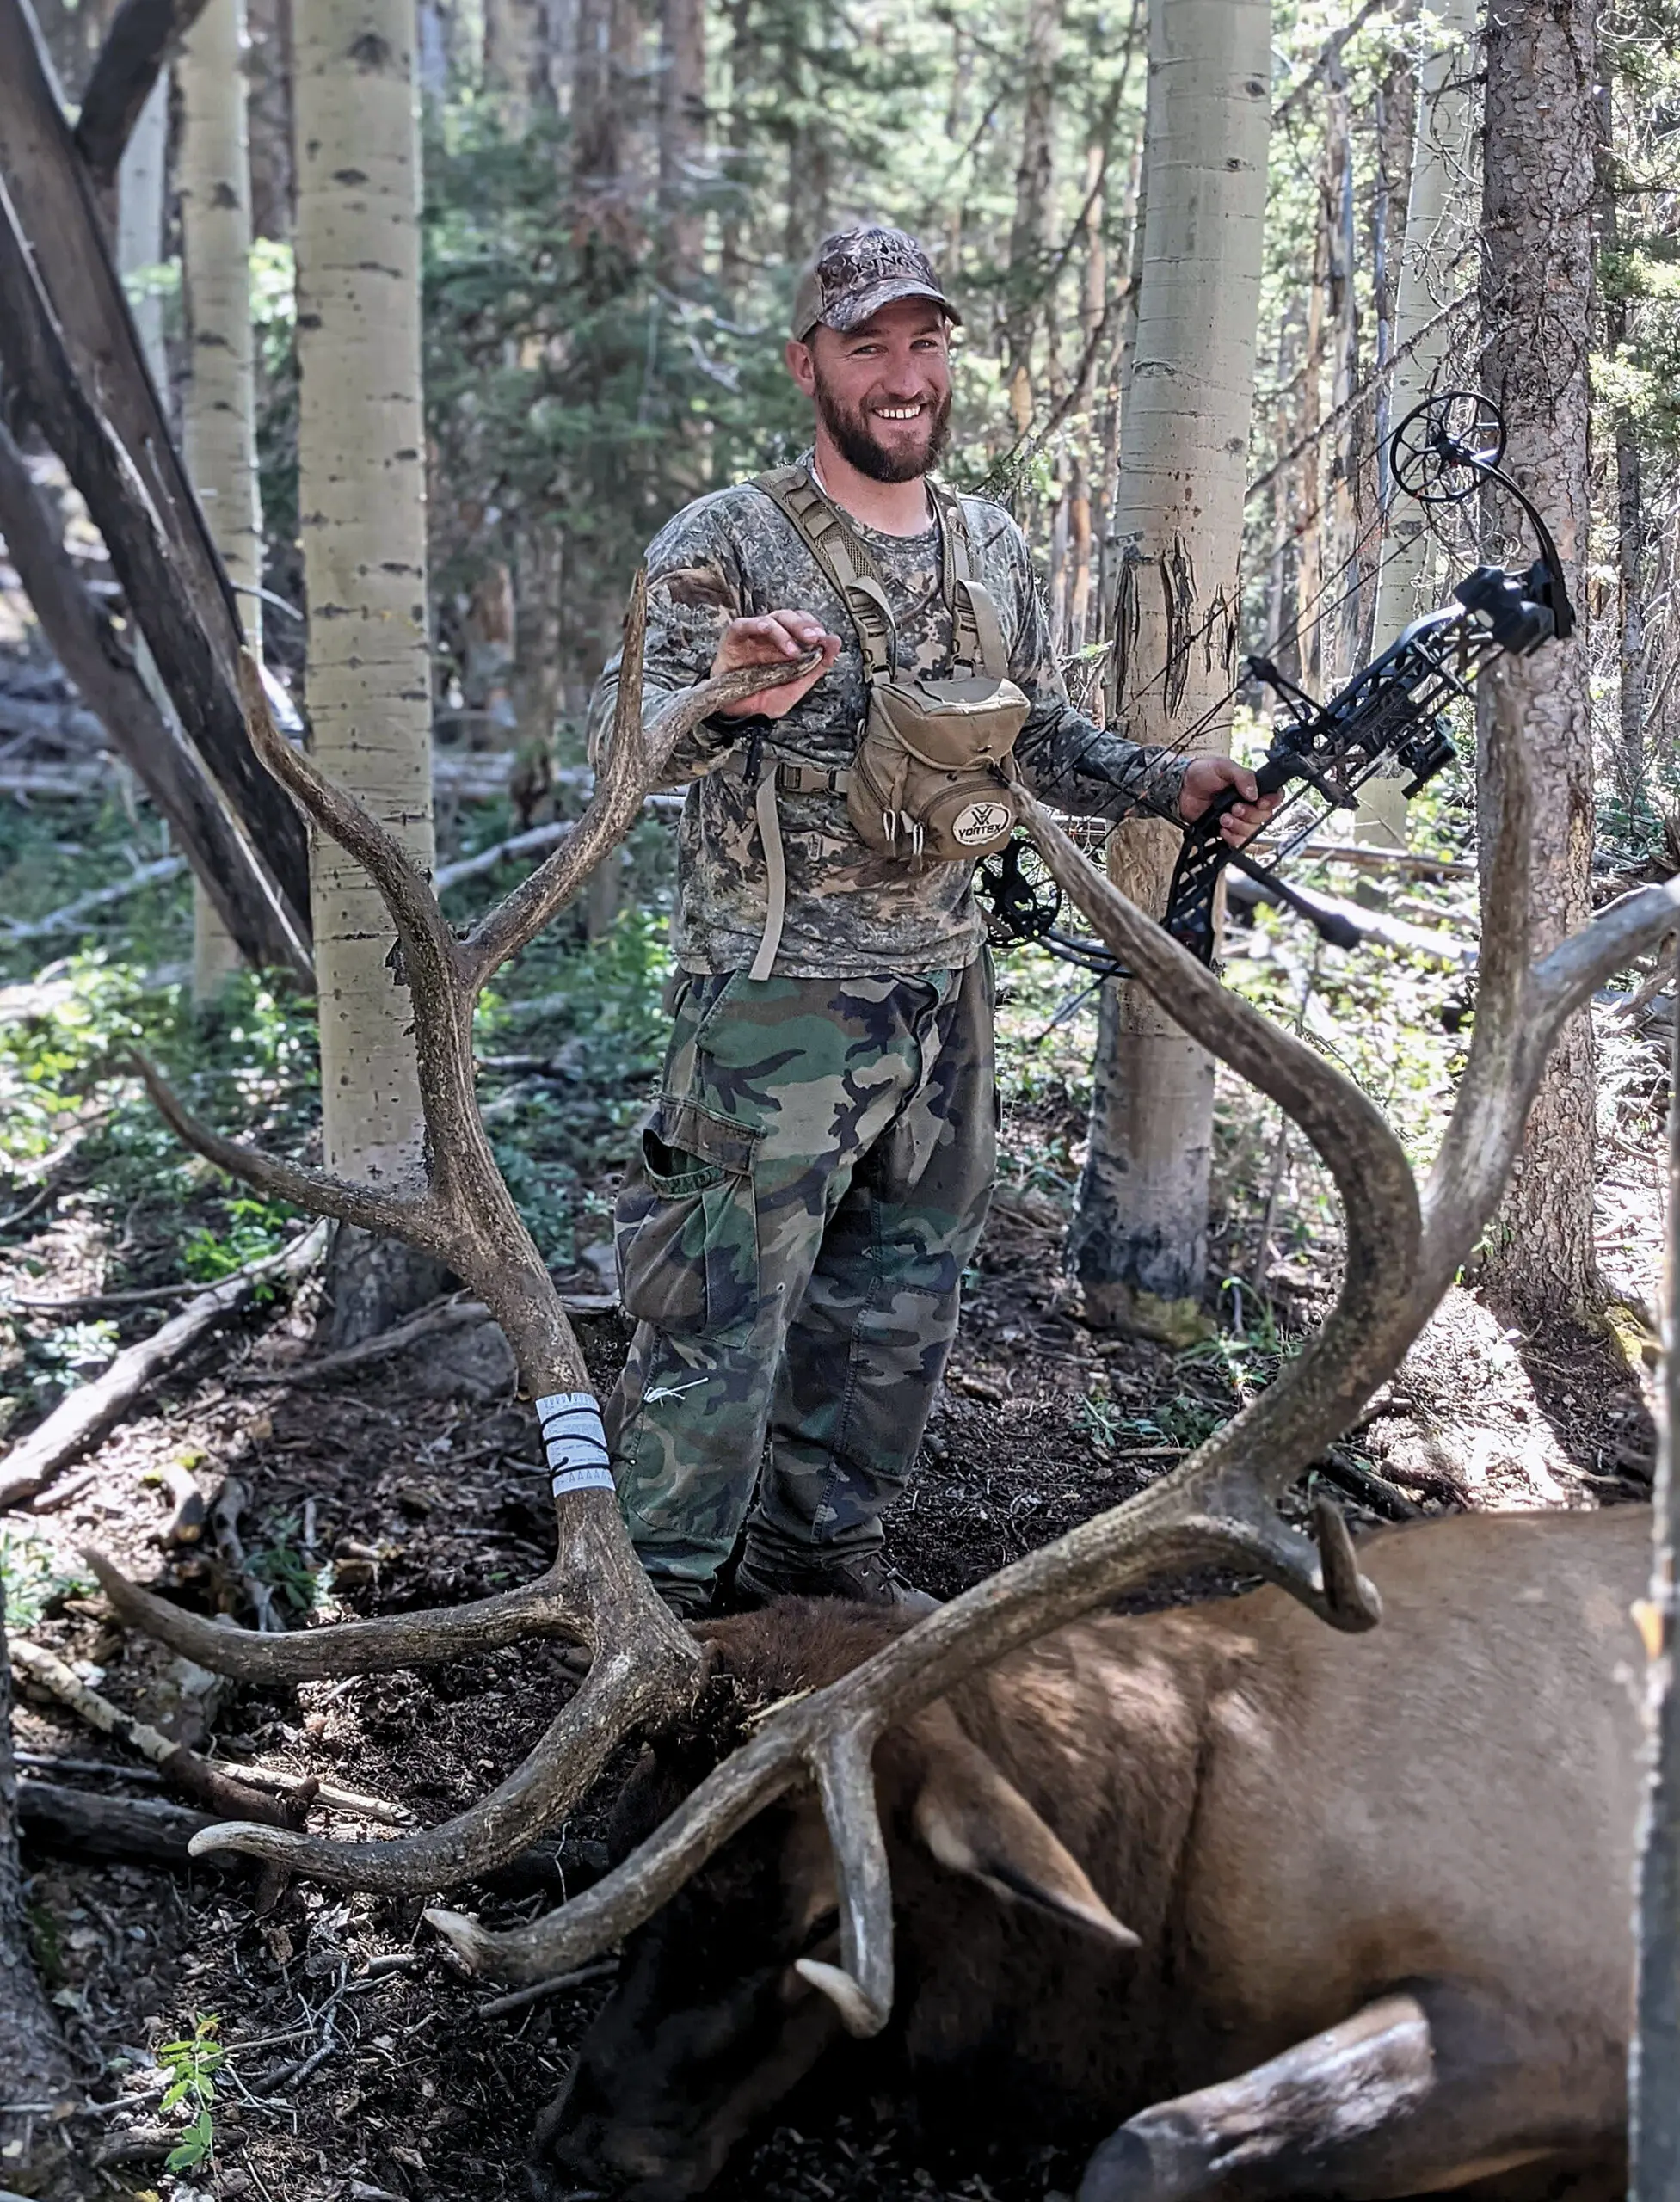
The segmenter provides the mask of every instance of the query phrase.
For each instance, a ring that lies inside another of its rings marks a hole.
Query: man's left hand
[[[1222,838],[1234,846],[1246,843],[1276,809],[1281,798],[1277,794],[1260,795],[1252,772],[1228,757],[1201,756],[1191,760],[1185,772],[1178,803],[1179,815],[1187,824],[1196,822],[1227,788],[1235,788],[1240,799],[1225,813],[1221,821]]]

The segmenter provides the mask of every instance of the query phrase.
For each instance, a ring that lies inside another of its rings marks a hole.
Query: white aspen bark
[[[261,606],[254,592],[262,583],[263,537],[256,464],[253,334],[249,303],[251,218],[243,0],[210,0],[184,42],[176,69],[182,108],[178,165],[184,298],[190,370],[182,398],[183,454],[213,538],[236,590],[245,637],[261,653]],[[194,881],[193,993],[200,1006],[214,1000],[240,963],[237,950],[200,883]]]
[[[1393,336],[1396,358],[1387,415],[1394,427],[1428,394],[1446,356],[1451,331],[1436,317],[1474,278],[1464,257],[1471,201],[1468,186],[1472,146],[1476,0],[1421,0],[1418,26],[1420,52],[1410,184],[1396,289]],[[1415,618],[1431,607],[1431,550],[1422,509],[1392,488],[1377,587],[1372,649],[1380,653]],[[1356,840],[1400,848],[1407,843],[1406,806],[1397,779],[1383,778],[1366,789],[1354,824]]]
[[[124,278],[156,267],[162,261],[169,101],[167,72],[161,72],[136,121],[119,166],[117,199],[118,268]],[[156,288],[149,286],[143,294],[129,300],[146,362],[168,411],[169,384],[163,329],[163,300]]]
[[[1120,720],[1135,740],[1171,742],[1229,688],[1239,624],[1238,570],[1254,377],[1269,140],[1271,19],[1267,0],[1161,0],[1150,15],[1147,181],[1134,362],[1123,414],[1114,526],[1123,558],[1115,630]],[[1105,986],[1089,1152],[1069,1252],[1097,1319],[1181,1337],[1198,1326],[1205,1258],[1214,1077],[1212,1061],[1136,987]],[[1164,821],[1135,821],[1115,837],[1115,875],[1146,909],[1160,910],[1178,843]],[[1199,749],[1222,747],[1229,725],[1216,717],[1197,737]]]
[[[306,692],[316,762],[404,842],[423,869],[434,864],[430,752],[431,681],[427,619],[424,440],[421,383],[417,133],[414,0],[298,0],[295,19],[298,183],[298,347],[300,369],[299,502],[310,620]],[[329,840],[311,835],[311,899],[318,991],[325,1164],[338,1173],[386,1186],[415,1182],[421,1160],[422,1117],[408,989],[388,967],[393,931],[368,874]]]

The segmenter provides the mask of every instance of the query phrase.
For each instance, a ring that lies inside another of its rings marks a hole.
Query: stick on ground
[[[101,1375],[69,1394],[37,1429],[14,1446],[0,1465],[0,1509],[33,1498],[115,1425],[140,1395],[204,1336],[248,1305],[260,1283],[277,1279],[296,1284],[324,1253],[329,1227],[321,1222],[280,1253],[249,1265],[202,1293],[149,1338],[119,1353]]]

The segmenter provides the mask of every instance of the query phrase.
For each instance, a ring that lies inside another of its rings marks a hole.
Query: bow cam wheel
[[[1498,467],[1507,442],[1505,423],[1497,406],[1480,392],[1451,389],[1426,399],[1406,415],[1394,432],[1390,445],[1390,464],[1397,486],[1423,504],[1451,504],[1463,501],[1474,492],[1489,470]]]
[[[1041,939],[1054,928],[1062,901],[1059,888],[1035,849],[1018,833],[997,851],[982,859],[976,870],[975,889],[984,912],[988,939],[994,947],[1002,949],[1025,940]]]

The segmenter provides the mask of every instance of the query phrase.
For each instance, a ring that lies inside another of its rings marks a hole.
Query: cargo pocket
[[[686,1334],[729,1331],[752,1321],[759,1305],[760,1270],[752,1164],[760,1135],[692,1102],[667,1098],[657,1102],[642,1132],[637,1155],[625,1173],[615,1209],[614,1239],[622,1301],[628,1314],[669,1332]]]

